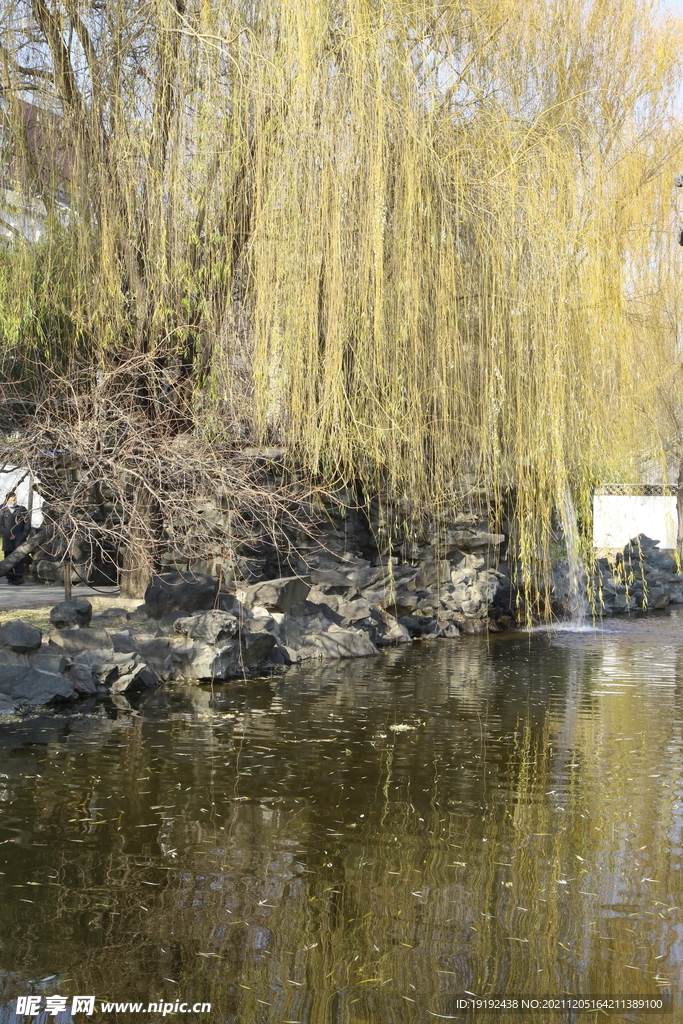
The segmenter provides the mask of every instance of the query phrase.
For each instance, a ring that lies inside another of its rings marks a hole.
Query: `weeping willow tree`
[[[661,294],[675,289],[670,183],[682,149],[675,108],[681,69],[680,24],[651,0],[578,0],[447,0],[152,0],[143,6],[126,0],[1,0],[3,138],[7,175],[41,223],[38,240],[10,226],[15,238],[1,255],[0,335],[6,373],[29,391],[44,386],[46,367],[62,374],[134,364],[133,387],[144,415],[168,421],[174,431],[233,431],[284,443],[296,465],[329,483],[356,480],[369,492],[403,496],[417,512],[448,511],[474,491],[512,509],[517,552],[527,573],[548,556],[556,510],[584,504],[594,481],[630,475],[642,454],[663,450],[662,396],[678,411],[680,379],[675,333],[662,315]]]

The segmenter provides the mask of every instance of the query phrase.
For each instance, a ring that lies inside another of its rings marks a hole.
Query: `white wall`
[[[5,504],[7,494],[15,490],[18,504],[28,507],[29,501],[29,493],[31,485],[35,481],[35,477],[31,478],[26,468],[16,468],[0,471],[0,507]],[[43,522],[42,508],[43,498],[34,491],[31,520],[31,525],[38,528]]]
[[[660,496],[630,495],[605,495],[595,494],[593,501],[593,547],[600,549],[622,549],[629,540],[641,533],[659,542],[660,549],[676,549],[677,525],[676,497],[669,495]]]

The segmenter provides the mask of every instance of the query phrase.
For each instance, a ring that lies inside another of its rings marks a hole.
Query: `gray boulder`
[[[210,644],[214,644],[234,638],[237,634],[239,626],[237,618],[231,613],[220,610],[212,610],[176,620],[173,625],[175,632],[195,640],[201,640]]]
[[[668,589],[662,588],[652,588],[648,591],[647,598],[647,602],[646,607],[656,611],[667,607],[671,600],[671,595]]]
[[[122,693],[132,689],[139,689],[157,684],[159,678],[138,654],[116,653],[109,650],[91,650],[81,652],[74,660],[74,668],[78,665],[81,671],[85,668],[89,669],[93,679],[99,689],[105,689],[113,693]],[[83,673],[84,678],[87,682],[87,676]]]
[[[57,630],[50,633],[49,638],[50,646],[61,649],[65,654],[77,654],[85,650],[101,651],[106,649],[113,650],[113,643],[111,637],[104,629],[96,627],[84,627],[76,629]]]
[[[629,612],[636,608],[636,599],[632,596],[628,596],[625,592],[617,594],[609,601],[608,605],[614,614],[624,614]]]
[[[640,534],[628,541],[623,550],[624,556],[633,558],[637,560],[642,557],[642,561],[648,561],[651,554],[661,554],[659,547],[660,541],[651,538],[644,534]]]
[[[56,629],[67,629],[89,626],[92,618],[92,604],[87,600],[82,598],[59,602],[50,612],[50,621]]]
[[[340,625],[346,627],[370,618],[371,612],[371,607],[367,602],[361,598],[354,600],[340,602],[337,607],[337,612],[341,619]]]
[[[382,582],[384,574],[383,567],[372,567],[366,562],[359,562],[351,567],[347,572],[348,578],[354,582],[358,590],[363,590]]]
[[[128,652],[137,651],[146,662],[151,666],[161,679],[168,680],[172,678],[174,662],[174,653],[170,639],[166,637],[138,636],[131,641],[125,648]]]
[[[34,560],[32,568],[34,575],[39,579],[45,583],[62,583],[64,570],[63,565],[50,559],[43,558]]]
[[[311,588],[309,583],[299,577],[293,576],[263,582],[252,585],[246,589],[242,602],[246,608],[250,609],[260,606],[271,612],[275,611],[294,616],[301,613]]]
[[[416,611],[420,598],[414,591],[401,587],[396,590],[393,600],[389,606],[395,617],[399,619],[403,616],[408,615]]]
[[[298,664],[301,659],[299,653],[292,648],[281,644],[275,644],[267,656],[267,665],[271,667],[278,666],[290,666],[294,664]]]
[[[133,655],[129,662],[118,666],[118,675],[111,683],[109,688],[112,694],[120,694],[152,687],[160,682],[159,676],[155,673],[145,661]]]
[[[377,615],[381,620],[381,625],[378,626],[373,642],[377,645],[389,645],[406,643],[410,643],[412,638],[408,630],[391,615],[386,612]]]
[[[459,552],[473,553],[486,549],[498,549],[505,541],[505,534],[494,534],[485,529],[480,530],[474,529],[444,531],[440,538],[440,544],[448,558],[456,557]]]
[[[229,612],[239,618],[243,611],[241,603],[237,598],[235,594],[223,592],[218,594],[218,609],[220,610]]]
[[[97,685],[91,668],[89,665],[78,662],[73,662],[66,670],[65,674],[73,686],[76,694],[84,696],[89,695],[93,695],[97,693]]]
[[[137,638],[131,635],[128,631],[112,633],[111,637],[113,648],[116,653],[135,653],[138,649],[138,643]]]
[[[90,623],[105,628],[117,627],[125,625],[129,622],[130,614],[126,608],[113,607],[94,614]]]
[[[345,574],[335,569],[312,569],[310,575],[311,581],[314,586],[327,593],[351,596],[357,592],[357,584]]]
[[[47,704],[57,700],[65,700],[73,698],[76,694],[73,684],[62,675],[45,672],[23,666],[0,665],[0,694],[13,704],[36,706]]]
[[[169,649],[171,657],[170,678],[185,681],[224,680],[239,673],[238,646],[234,641],[218,646],[182,637],[169,640]]]
[[[305,645],[297,651],[301,660],[331,658],[352,658],[365,657],[379,653],[377,648],[365,633],[352,629],[345,629],[333,625],[325,632],[307,636]]]
[[[66,671],[69,665],[69,659],[62,655],[40,651],[36,651],[28,654],[27,660],[31,668],[41,671],[56,674],[60,674]]]
[[[214,577],[198,573],[182,572],[172,572],[158,575],[154,577],[147,588],[144,598],[144,608],[149,616],[156,619],[164,618],[174,612],[181,610],[187,612],[210,610],[214,608],[218,587],[218,580]]]
[[[7,647],[18,653],[26,653],[39,649],[42,641],[42,631],[31,624],[19,619],[5,623],[0,629],[0,646]]]
[[[267,660],[273,649],[277,644],[277,638],[269,633],[243,633],[242,640],[241,664],[245,667],[251,668],[262,664]]]

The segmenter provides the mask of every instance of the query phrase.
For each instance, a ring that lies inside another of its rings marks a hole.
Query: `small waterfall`
[[[582,625],[588,617],[590,609],[586,594],[586,571],[580,555],[580,546],[575,509],[569,485],[565,483],[562,493],[562,498],[559,511],[567,552],[569,584],[568,601],[571,624]]]

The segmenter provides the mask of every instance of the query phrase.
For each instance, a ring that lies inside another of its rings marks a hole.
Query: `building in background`
[[[4,505],[8,494],[16,491],[17,503],[26,507],[30,511],[31,527],[39,527],[43,522],[43,510],[44,498],[35,489],[37,478],[25,467],[15,467],[1,466],[0,471],[0,506]]]
[[[659,542],[660,550],[675,550],[677,535],[677,502],[675,486],[650,484],[609,484],[596,489],[593,500],[593,547],[599,551],[614,551],[623,548],[630,539],[642,533]]]
[[[43,236],[48,215],[47,202],[53,214],[63,221],[69,214],[69,186],[72,174],[73,157],[64,145],[58,114],[18,95],[10,100],[0,92],[0,238],[10,239],[20,237],[36,243]]]

